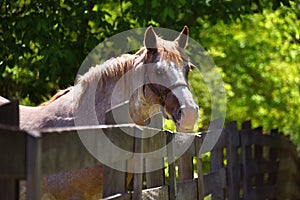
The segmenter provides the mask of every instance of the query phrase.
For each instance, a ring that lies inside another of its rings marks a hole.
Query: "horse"
[[[135,54],[124,54],[118,57],[112,58],[100,65],[96,65],[78,78],[77,84],[59,92],[48,101],[37,107],[32,107],[20,106],[20,128],[26,130],[38,129],[38,130],[51,127],[64,127],[77,126],[76,121],[79,115],[88,116],[90,112],[95,112],[96,120],[82,120],[79,125],[101,124],[105,124],[105,112],[111,108],[112,98],[117,99],[117,104],[129,99],[129,112],[133,122],[139,125],[144,125],[146,119],[148,119],[153,113],[162,112],[164,117],[173,120],[176,126],[176,130],[180,132],[192,132],[198,118],[198,107],[194,100],[189,88],[188,79],[188,75],[192,67],[184,51],[188,42],[188,28],[186,25],[177,38],[173,41],[165,40],[157,35],[151,25],[145,30],[143,45]],[[102,186],[103,165],[64,172],[46,176],[43,184],[45,189],[48,194],[56,199],[95,199],[101,197]],[[133,75],[123,79],[121,85],[117,82],[130,72]],[[90,108],[86,109],[87,102],[92,102],[95,104]],[[3,98],[1,102],[6,102]]]

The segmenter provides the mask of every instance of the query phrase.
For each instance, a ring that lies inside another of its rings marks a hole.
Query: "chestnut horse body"
[[[143,125],[145,120],[155,113],[161,111],[164,117],[173,120],[177,127],[177,131],[184,132],[192,132],[198,117],[198,107],[194,101],[188,86],[187,77],[191,67],[183,51],[187,44],[188,36],[188,29],[186,26],[174,41],[167,41],[157,36],[152,27],[149,27],[146,31],[144,37],[144,47],[139,50],[136,54],[125,54],[119,57],[110,59],[101,65],[90,68],[88,72],[80,77],[76,85],[60,92],[54,96],[51,100],[37,107],[32,107],[20,106],[20,128],[26,130],[83,125],[87,125],[104,124],[106,111],[116,104],[129,100],[129,110],[132,121],[139,125]],[[60,199],[96,199],[101,197],[102,189],[102,180],[103,168],[101,165],[93,167],[76,170],[50,175],[44,178],[44,195],[49,198]],[[87,117],[92,112],[96,112],[96,120],[92,120]],[[91,107],[83,106],[90,103],[95,105]],[[0,103],[6,101],[2,97]],[[79,119],[80,123],[76,123]]]

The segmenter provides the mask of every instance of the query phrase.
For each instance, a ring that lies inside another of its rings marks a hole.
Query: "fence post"
[[[235,121],[228,124],[227,125],[225,129],[225,133],[227,153],[226,158],[227,156],[227,177],[228,183],[227,185],[228,199],[232,200],[236,200],[240,199],[239,194],[240,191],[239,184],[241,176],[241,167],[239,163],[238,147],[240,146],[240,135],[237,128],[237,122]]]
[[[278,149],[273,147],[270,147],[269,152],[269,159],[270,161],[274,161],[279,162],[277,161],[278,155]],[[277,173],[275,172],[271,173],[269,173],[268,179],[268,183],[272,185],[275,185],[277,181]],[[279,134],[277,129],[273,129],[270,134],[271,136],[275,136]],[[277,170],[275,171],[278,171],[278,167]]]
[[[103,197],[107,197],[113,195],[117,193],[124,193],[126,189],[126,179],[125,172],[122,172],[114,169],[107,166],[103,166],[104,170],[103,177]],[[124,165],[124,169],[125,168],[126,162],[124,162],[119,164]]]
[[[19,108],[18,101],[15,100],[4,104],[0,106],[0,124],[2,124],[12,126],[19,127]]]
[[[173,140],[175,135],[172,133],[166,131],[167,135],[167,154],[168,160],[169,166],[168,164],[169,172],[169,199],[172,200],[176,200],[177,192],[176,174],[176,170],[175,163],[174,159],[175,159],[174,153],[174,149],[172,140]],[[172,161],[171,163],[169,162]]]
[[[127,188],[126,187],[126,173],[109,167],[105,165],[102,167],[104,168],[103,181],[103,197],[108,197],[117,193],[125,193]],[[130,119],[128,111],[129,109],[129,105],[127,101],[123,103],[106,112],[105,120],[105,124],[119,124],[130,123]],[[123,168],[126,168],[127,163],[126,161],[122,161],[118,164],[123,166]],[[113,114],[117,113],[117,115]]]
[[[34,200],[41,199],[41,169],[42,139],[41,134],[38,132],[31,132],[27,134],[26,160],[26,181],[27,195],[26,199],[30,200]]]
[[[164,179],[165,175],[164,174],[164,159],[162,158],[149,158],[145,159],[146,170],[150,169],[153,167],[157,166],[161,166],[163,168],[161,169],[150,172],[147,172],[146,175],[146,180],[147,188],[150,188],[160,186],[165,184],[165,180]],[[162,114],[161,112],[156,114],[150,118],[145,122],[145,126],[155,128],[161,130],[163,126],[162,121]]]
[[[242,124],[241,137],[241,148],[242,166],[242,177],[243,183],[243,199],[246,200],[251,200],[248,193],[249,189],[249,188],[251,185],[251,179],[248,178],[248,172],[247,165],[249,161],[250,158],[251,160],[251,146],[248,145],[248,136],[251,131],[251,121],[247,121]]]
[[[263,157],[263,147],[259,145],[255,145],[254,148],[254,154],[255,158],[254,158],[256,162],[260,163],[264,160]],[[263,173],[261,174],[257,174],[255,177],[255,187],[258,188],[263,186],[264,179],[264,175]],[[259,134],[263,134],[263,132],[262,127],[258,127],[253,130]]]
[[[202,165],[202,161],[201,157],[200,152],[201,145],[203,141],[202,141],[203,139],[201,137],[197,136],[196,135],[195,140],[196,153],[197,159],[197,170],[198,178],[197,180],[198,200],[203,200],[204,198],[204,183],[203,176]]]
[[[223,144],[225,143],[224,138],[225,140],[224,134],[224,130],[223,130],[219,139],[217,143],[211,151],[210,160],[210,171],[212,172],[217,171],[223,168],[224,166],[223,162],[224,158],[223,151]],[[222,187],[220,187],[221,184],[221,180],[219,180],[223,177],[218,177],[218,180],[216,180],[216,183],[220,184],[220,185],[215,186],[221,190],[218,192],[214,192],[212,195],[212,200],[219,200],[224,199],[225,196],[224,191]]]
[[[138,200],[142,199],[142,194],[143,176],[143,145],[142,130],[139,128],[135,127],[134,132],[135,137],[134,146],[134,152],[135,152],[133,160],[134,160],[134,168],[135,170],[133,188],[134,186],[133,200]]]
[[[193,179],[193,162],[192,164],[193,159],[192,156],[189,155],[185,153],[179,158],[178,159],[178,180],[180,181],[189,180]]]
[[[19,127],[19,108],[18,101],[11,101],[0,106],[0,124]],[[0,190],[1,198],[5,200],[11,200],[15,199],[15,200],[19,199],[19,180],[11,179],[2,179],[1,177],[0,182]]]

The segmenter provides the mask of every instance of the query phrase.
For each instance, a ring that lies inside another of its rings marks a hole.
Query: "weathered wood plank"
[[[0,154],[0,159],[3,163],[0,164],[0,193],[2,199],[15,200],[19,199],[19,182],[16,178],[20,176],[24,177],[24,160],[25,156],[24,154],[25,150],[24,145],[25,145],[24,140],[24,134],[20,133],[14,134],[10,134],[5,131],[5,135],[0,133],[0,144],[1,150]],[[0,124],[10,126],[19,127],[19,110],[18,101],[15,100],[4,104],[0,106]],[[23,135],[22,138],[18,137],[13,137],[19,135]]]
[[[176,200],[177,192],[176,175],[175,157],[174,154],[174,143],[172,142],[170,142],[174,139],[175,135],[173,134],[169,134],[167,130],[166,132],[167,136],[167,154],[168,160],[169,178],[169,199],[172,200]]]
[[[143,162],[144,158],[143,157],[143,153],[135,153],[133,158],[134,162],[134,173],[135,171],[134,177],[133,188],[134,186],[133,200],[140,200],[142,196],[143,177]],[[135,141],[134,146],[135,152],[142,152],[143,146],[143,141],[141,137],[142,133],[143,134],[141,129],[137,128],[135,128],[134,131]]]
[[[147,171],[146,176],[146,182],[147,188],[151,188],[161,186],[165,184],[164,165],[164,158],[161,156],[166,155],[166,135],[161,131],[157,132],[155,136],[148,139],[144,141],[144,152],[150,153],[150,152],[157,158],[149,158],[149,157],[145,159],[146,171]],[[150,127],[157,128],[155,129],[161,130],[163,126],[162,114],[161,112],[153,116],[145,122],[145,126]],[[148,129],[144,129],[144,133],[147,138],[148,134],[149,136],[153,135],[153,132],[149,134]],[[153,171],[151,170],[156,169],[158,170]]]
[[[33,132],[27,135],[26,164],[26,190],[27,194],[26,195],[26,199],[30,200],[35,199],[39,199],[41,198],[41,194],[42,166],[42,158],[41,160],[42,152],[42,141],[41,134],[38,132]]]
[[[226,127],[224,132],[225,134],[226,142],[227,156],[226,154],[227,162],[227,175],[228,185],[227,187],[228,199],[234,200],[238,200],[240,199],[239,195],[240,191],[239,185],[241,176],[241,168],[239,162],[238,148],[240,144],[240,139],[236,121],[235,122],[229,123]]]
[[[184,133],[177,133],[175,134],[174,143],[175,143],[174,147],[175,153],[176,151],[175,156],[179,157],[178,160],[178,181],[185,181],[183,180],[193,179],[193,161],[192,156],[196,156],[194,139],[195,139],[196,134]],[[192,150],[193,154],[191,156],[187,151],[187,150],[192,148]],[[185,153],[182,155],[178,155],[178,151],[179,153],[181,151]]]
[[[250,177],[257,174],[270,173],[275,173],[279,170],[280,171],[284,170],[287,172],[295,172],[295,170],[297,167],[297,165],[293,159],[287,158],[283,158],[285,159],[281,159],[279,163],[278,160],[274,159],[268,160],[261,159],[263,160],[251,159],[247,160],[248,162],[247,168],[248,171],[247,176]],[[279,169],[277,168],[280,167]]]
[[[204,198],[204,183],[203,176],[202,165],[202,161],[201,157],[200,152],[201,145],[203,141],[202,140],[203,138],[199,136],[198,135],[195,139],[195,145],[197,162],[197,176],[198,174],[197,183],[197,195],[198,193],[197,199],[199,200],[203,200]]]
[[[181,182],[181,181],[193,179],[193,160],[192,156],[185,154],[183,154],[178,160],[178,181]]]
[[[25,159],[26,153],[26,132],[22,131],[16,129],[4,127],[0,127],[0,145],[1,149],[0,158],[1,163],[0,166],[0,178],[4,178],[8,179],[9,178],[20,179],[25,178],[25,163],[26,157]]]
[[[254,148],[254,159],[258,162],[262,162],[264,161],[263,154],[263,146],[257,145],[255,145]],[[264,182],[264,174],[265,172],[260,173],[256,172],[255,179],[255,183],[253,184],[258,187],[263,186]],[[259,135],[261,135],[263,134],[262,129],[262,127],[259,127],[255,129],[252,131]]]
[[[106,166],[104,166],[103,181],[103,198],[111,196],[115,194],[121,193],[125,193],[127,188],[126,187],[126,173],[121,171],[116,170]],[[119,164],[122,164],[125,169],[126,165],[126,161],[124,161]]]
[[[195,192],[195,188],[197,183],[196,180],[191,180],[183,182],[177,184],[178,192],[178,199],[194,199]],[[160,187],[148,189],[142,191],[142,198],[143,200],[158,199],[162,200],[169,199],[168,196],[168,186],[162,186]],[[278,188],[277,186],[264,186],[264,187],[251,190],[249,190],[249,195],[248,197],[252,199],[258,199],[275,198],[276,193],[273,192],[279,189]],[[103,199],[108,200],[127,200],[131,199],[131,195],[130,193],[127,193],[123,194],[117,194]],[[293,189],[290,190],[283,194],[284,195],[292,195],[296,196],[299,192],[296,188],[292,187]],[[193,193],[192,194],[188,194],[189,193]],[[213,183],[212,186],[210,187],[213,187]]]
[[[99,163],[88,151],[82,143],[80,139],[76,130],[64,131],[61,132],[57,130],[54,132],[46,132],[42,133],[42,138],[43,142],[42,149],[42,171],[43,175],[46,175],[79,168],[95,166]],[[94,130],[84,130],[86,134],[90,134],[93,138],[93,133],[96,134]]]
[[[197,182],[195,180],[191,179],[183,181],[179,183],[178,182],[177,189],[177,199],[180,200],[182,199],[187,200],[193,200],[197,199],[198,196],[197,191]]]
[[[75,129],[55,129],[43,130],[43,154],[42,159],[48,161],[47,165],[43,166],[43,172],[44,174],[62,171],[68,169],[73,169],[82,167],[91,166],[98,164],[96,160],[88,153],[94,149],[99,154],[93,155],[97,157],[99,156],[105,160],[111,162],[115,162],[121,160],[127,160],[132,158],[133,146],[133,140],[134,138],[127,134],[131,134],[132,130],[135,125],[123,126],[103,126],[91,127],[92,129],[88,127]],[[159,149],[162,153],[145,154],[146,157],[151,158],[161,157],[161,155],[165,154],[166,149],[161,149],[159,148],[165,146],[165,142],[166,135],[161,132],[154,132],[158,130],[143,128],[145,132],[151,134],[156,133],[153,137],[143,138],[146,147],[142,151],[150,153]],[[81,136],[85,136],[89,136],[84,141],[91,144],[91,149],[87,150],[83,144]],[[175,139],[175,144],[182,142],[182,138],[194,139],[195,136],[178,136],[179,141]],[[127,154],[121,153],[117,154],[111,146],[120,148],[126,150]],[[112,155],[108,154],[103,154],[103,152],[114,152]],[[111,142],[109,146],[107,140]],[[71,155],[70,152],[74,152]],[[80,137],[77,135],[80,134]]]
[[[248,176],[248,164],[251,163],[251,146],[249,146],[248,139],[247,135],[251,134],[251,122],[249,121],[242,123],[241,138],[241,155],[242,167],[242,171],[243,183],[242,181],[243,189],[243,199],[247,200],[249,199],[250,200],[253,198],[249,197],[249,191],[252,186],[251,181],[251,180]]]
[[[221,168],[216,171],[213,171],[207,174],[205,174],[203,175],[204,185],[204,196],[206,196],[210,194],[217,193],[226,187],[226,172],[225,168]]]
[[[4,124],[5,125],[19,127],[19,108],[18,101],[16,100],[14,100],[7,103],[1,105],[0,108],[0,124]]]
[[[91,127],[86,127],[74,129],[56,129],[44,130],[42,134],[43,140],[43,154],[42,158],[46,164],[43,164],[43,173],[46,174],[72,169],[76,169],[84,167],[93,166],[99,164],[99,163],[95,157],[107,163],[111,163],[132,159],[134,150],[133,147],[133,141],[134,137],[130,137],[129,143],[128,147],[132,145],[128,151],[115,151],[116,146],[123,145],[124,141],[128,142],[121,136],[124,135],[133,133],[134,125],[125,125],[119,126],[115,126],[100,126],[89,128]],[[121,138],[116,145],[111,145],[115,143],[110,141],[110,138],[112,141],[117,140],[117,135]],[[89,144],[89,148],[82,144],[83,141]],[[93,157],[89,152],[94,152]],[[106,152],[111,152],[110,154]],[[80,137],[77,135],[80,134]]]
[[[248,162],[247,169],[247,178],[250,178],[254,176],[259,174],[259,175],[263,177],[263,175],[261,174],[268,173],[275,173],[277,172],[279,163],[275,160],[267,161],[269,160],[262,160],[258,161],[256,160],[252,160]]]
[[[225,146],[225,132],[223,130],[217,143],[219,143],[224,144],[224,146],[217,145],[213,148],[211,152],[210,165],[210,170],[213,171],[217,171],[224,167],[223,161],[224,157],[223,153],[223,149]],[[224,188],[219,188],[219,191],[212,194],[212,200],[223,199],[225,198]]]
[[[245,133],[245,137],[244,139],[245,145],[254,145],[270,147],[282,149],[285,151],[293,152],[294,156],[297,157],[297,151],[295,151],[296,149],[293,143],[285,137],[280,135],[273,135],[261,134],[256,131],[252,131],[254,132]]]
[[[145,136],[143,143],[144,145],[144,152],[148,155],[145,155],[145,165],[147,173],[146,174],[146,182],[147,188],[157,187],[165,184],[164,175],[164,160],[163,156],[167,154],[166,145],[166,133],[165,135],[163,131],[157,131],[160,129],[147,129],[149,128],[145,129],[143,133]],[[157,121],[155,125],[155,120],[154,119],[152,126],[153,126],[157,127],[161,125]],[[159,115],[160,121],[162,121],[161,119],[161,115]],[[154,172],[153,169],[157,169]],[[153,120],[152,117],[151,120]],[[156,121],[158,120],[157,118]],[[148,137],[151,136],[153,137]]]
[[[147,171],[146,176],[146,182],[147,188],[151,188],[161,186],[165,184],[164,164],[164,159],[162,158],[160,159],[145,159],[146,171]],[[152,170],[153,169],[158,169],[154,171],[152,171]],[[151,169],[151,172],[150,171]]]
[[[166,134],[162,131],[158,129],[143,127],[143,137],[142,135],[143,141],[143,153],[145,153],[145,158],[147,158],[151,159],[151,158],[155,159],[162,158],[164,155],[165,157],[167,152],[166,147]]]
[[[277,166],[274,171],[270,171],[269,173],[268,180],[268,184],[273,185],[277,184],[276,183],[277,177],[277,173],[276,173],[278,169],[279,164],[278,163],[277,159],[278,155],[278,149],[273,147],[270,147],[269,150],[269,160],[275,162],[276,162],[276,166]],[[272,130],[271,131],[270,135],[273,136],[279,135],[278,134],[278,130],[274,130],[276,129]]]
[[[255,187],[254,187],[248,190],[248,194],[247,198],[252,199],[250,200],[257,199],[278,199],[277,192],[279,188],[277,186],[273,185],[263,185],[265,186]],[[284,197],[283,199],[285,199]]]

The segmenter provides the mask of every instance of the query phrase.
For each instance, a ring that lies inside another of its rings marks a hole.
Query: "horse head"
[[[145,104],[147,104],[151,113],[151,108],[155,109],[159,105],[160,110],[165,118],[173,120],[176,125],[177,131],[186,132],[192,132],[198,118],[198,106],[194,101],[188,85],[188,76],[189,72],[192,68],[192,66],[189,62],[187,56],[183,53],[188,41],[188,29],[186,25],[177,38],[173,41],[168,41],[158,37],[151,26],[145,31],[144,38],[143,58],[140,62],[139,68],[143,67],[144,83],[139,93],[142,96],[138,99],[143,99]]]

